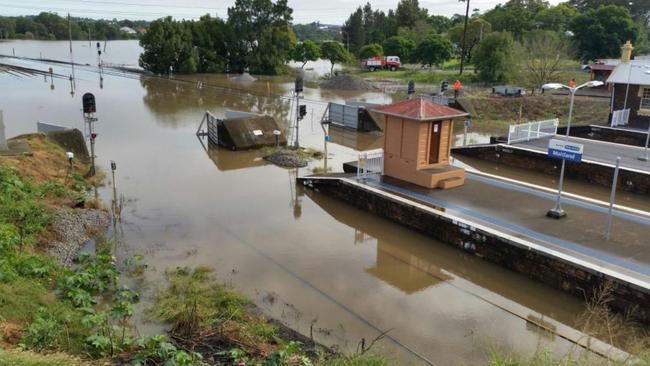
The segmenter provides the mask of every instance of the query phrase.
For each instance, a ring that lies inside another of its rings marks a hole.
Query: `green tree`
[[[364,46],[360,49],[359,54],[359,58],[361,59],[365,59],[377,56],[383,56],[384,53],[383,48],[380,44],[373,43]]]
[[[292,60],[302,63],[301,68],[302,70],[308,61],[317,61],[320,57],[320,49],[318,45],[308,39],[303,42],[297,43],[294,47],[292,53]]]
[[[638,30],[626,9],[622,7],[613,5],[609,5],[593,9],[579,15],[571,23],[570,28],[573,33],[578,52],[578,56],[583,60],[593,60],[599,58],[611,58],[620,56],[620,47],[628,40],[635,42],[638,35]]]
[[[650,19],[650,2],[646,0],[570,0],[570,5],[577,9],[579,12],[583,13],[591,9],[596,9],[604,5],[617,5],[626,8],[634,19],[643,23],[647,24]]]
[[[548,2],[544,0],[510,0],[504,4],[499,4],[494,8],[486,12],[482,17],[491,24],[494,31],[507,31],[519,39],[525,31],[535,30],[537,26],[535,19],[538,13],[544,9],[548,8]]]
[[[179,59],[181,50],[185,45],[182,44],[181,31],[181,25],[170,17],[157,20],[151,23],[149,30],[140,40],[140,44],[144,50],[140,57],[139,63],[141,67],[157,74],[168,74],[171,69],[178,71],[179,67]]]
[[[278,0],[274,3],[270,0],[236,0],[235,5],[228,9],[228,23],[234,36],[229,42],[228,50],[230,54],[230,65],[234,71],[243,71],[248,67],[252,73],[269,74],[277,74],[280,67],[283,67],[290,58],[290,54],[295,42],[295,37],[290,27],[292,9],[288,7],[287,0]]]
[[[492,25],[484,19],[476,17],[469,20],[466,34],[465,49],[465,54],[464,56],[467,63],[471,62],[471,56],[474,49],[485,35],[492,31]],[[462,49],[464,22],[459,22],[448,30],[447,35],[456,48],[460,52]]]
[[[562,62],[568,58],[568,44],[567,40],[556,32],[543,30],[531,32],[525,35],[523,40],[520,54],[518,58],[523,63],[523,67],[526,72],[524,75],[533,88],[539,88],[546,83],[557,80]]]
[[[513,36],[507,32],[492,32],[484,37],[475,50],[473,56],[473,62],[479,74],[479,78],[485,82],[501,82],[508,80],[508,70],[513,68],[512,51],[514,44]]]
[[[349,59],[349,55],[343,46],[343,45],[337,42],[329,41],[331,42],[326,42],[321,45],[321,54],[323,58],[329,60],[331,63],[330,76],[333,76],[333,69],[336,63],[341,63],[345,62]]]
[[[399,56],[403,62],[409,61],[416,47],[416,45],[414,41],[398,36],[394,36],[385,40],[383,43],[384,54],[390,56]]]
[[[228,50],[226,44],[228,40],[232,38],[231,30],[222,19],[204,15],[199,21],[186,24],[191,30],[192,34],[192,43],[196,50],[197,54],[197,71],[204,73],[213,73],[224,72],[228,61],[226,57]]]
[[[349,49],[353,52],[357,52],[365,43],[364,15],[361,7],[359,7],[349,18],[345,23],[342,28],[342,36],[343,40]]]
[[[427,38],[418,45],[415,52],[415,60],[419,62],[423,65],[428,65],[428,66],[441,64],[443,62],[448,60],[452,57],[453,47],[451,41],[439,35],[432,35]]]
[[[420,8],[418,0],[401,0],[398,4],[395,12],[395,16],[397,24],[397,27],[413,27],[418,20],[423,20],[427,19],[428,15],[428,9]]]
[[[435,34],[433,26],[428,22],[424,20],[419,20],[411,27],[402,27],[398,28],[398,36],[414,41],[417,45],[425,39]]]
[[[437,34],[441,34],[446,32],[452,25],[451,19],[445,16],[437,15],[431,15],[426,21],[432,25],[433,31]]]
[[[578,14],[577,10],[573,7],[566,3],[561,3],[555,6],[540,10],[535,17],[535,25],[541,29],[563,32],[568,30],[569,26],[573,20]]]

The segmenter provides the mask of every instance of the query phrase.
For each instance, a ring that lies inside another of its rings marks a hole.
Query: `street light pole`
[[[577,91],[585,87],[597,87],[603,85],[603,82],[593,80],[576,87],[570,87],[562,84],[554,83],[544,84],[541,89],[559,89],[563,88],[568,89],[571,97],[570,100],[570,106],[565,137],[565,141],[569,142],[570,130],[574,106],[575,96]],[[562,160],[560,176],[558,187],[558,193],[555,206],[547,212],[547,216],[558,219],[563,217],[566,215],[561,206],[561,201],[566,162],[563,158]]]
[[[462,75],[464,67],[465,57],[466,40],[466,36],[468,24],[469,10],[470,4],[470,0],[458,0],[462,2],[464,1],[467,3],[466,8],[466,12],[464,22],[463,34],[461,44],[461,58],[459,75]]]
[[[561,165],[561,169],[559,182],[558,187],[558,192],[555,207],[548,211],[547,216],[555,218],[560,218],[566,215],[564,211],[561,206],[561,201],[566,162],[563,158]],[[572,118],[575,96],[576,88],[570,88],[569,91],[571,95],[570,102],[570,106],[565,138],[565,142],[569,140],[570,129]]]

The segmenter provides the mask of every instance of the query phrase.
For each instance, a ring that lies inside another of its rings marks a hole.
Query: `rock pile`
[[[336,90],[357,91],[369,91],[377,89],[371,84],[360,77],[352,75],[340,75],[329,80],[325,81],[320,84],[321,88],[326,89]]]
[[[287,168],[291,168],[304,167],[308,165],[307,161],[300,158],[295,152],[288,150],[280,150],[264,157],[264,159],[276,165]]]

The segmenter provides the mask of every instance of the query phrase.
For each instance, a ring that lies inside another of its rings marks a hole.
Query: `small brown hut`
[[[453,141],[453,120],[469,116],[469,114],[447,106],[435,103],[427,99],[420,97],[414,99],[402,101],[374,109],[375,112],[385,115],[384,144],[384,172],[386,176],[392,177],[424,187],[446,189],[456,187],[464,184],[464,169],[450,166],[450,151]]]

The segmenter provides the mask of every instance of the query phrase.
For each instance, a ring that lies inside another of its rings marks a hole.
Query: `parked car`
[[[363,61],[363,66],[370,71],[381,70],[386,69],[392,71],[398,70],[401,66],[401,62],[399,56],[388,56],[382,57],[376,56],[378,57],[373,57]]]

